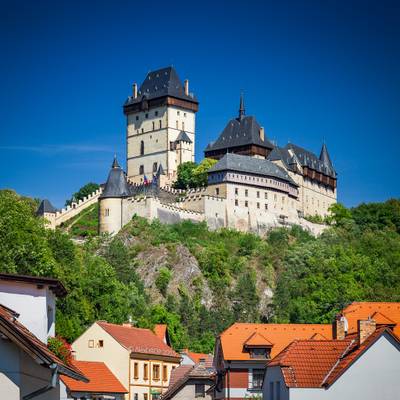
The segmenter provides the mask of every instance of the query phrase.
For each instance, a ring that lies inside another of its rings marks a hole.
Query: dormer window
[[[269,348],[251,348],[250,350],[249,348],[250,358],[255,359],[270,359],[270,353],[271,349]]]

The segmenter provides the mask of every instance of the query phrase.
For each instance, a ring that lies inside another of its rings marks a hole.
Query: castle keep
[[[230,120],[216,140],[207,145],[204,156],[218,161],[208,170],[208,187],[182,191],[173,189],[179,165],[188,161],[194,161],[195,141],[195,118],[199,104],[193,93],[189,92],[188,79],[182,84],[173,66],[148,73],[140,88],[134,83],[132,95],[128,97],[123,107],[127,122],[126,139],[127,147],[126,174],[115,157],[105,185],[96,196],[99,206],[99,232],[116,233],[136,215],[151,219],[156,218],[165,223],[173,223],[188,219],[195,222],[206,221],[210,229],[225,227],[262,234],[274,226],[300,225],[318,235],[324,227],[310,222],[303,217],[315,215],[326,216],[331,205],[337,201],[337,176],[327,149],[324,143],[319,156],[299,146],[290,143],[283,147],[275,146],[254,116],[246,115],[243,96],[241,96],[238,116]],[[52,220],[53,209],[47,203],[42,206],[46,218]]]

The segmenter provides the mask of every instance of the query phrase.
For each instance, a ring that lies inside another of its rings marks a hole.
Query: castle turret
[[[56,212],[57,212],[56,208],[52,205],[50,201],[46,199],[42,200],[36,212],[37,215],[46,219],[48,223],[48,227],[52,229],[55,229],[55,224]]]
[[[109,173],[108,178],[103,191],[99,199],[99,233],[115,233],[119,231],[124,224],[123,217],[123,199],[130,195],[130,189],[124,172],[119,165],[116,157],[115,156]]]

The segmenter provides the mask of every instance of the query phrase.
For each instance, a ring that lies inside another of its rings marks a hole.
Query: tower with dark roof
[[[158,170],[160,165],[165,172],[165,183],[171,183],[176,179],[177,169],[180,164],[187,161],[194,161],[195,147],[195,115],[198,109],[198,102],[196,98],[189,90],[189,83],[186,79],[183,84],[173,66],[149,72],[140,87],[134,84],[132,95],[128,97],[123,107],[124,113],[127,118],[127,176],[132,182],[139,183],[144,182],[145,178],[150,179]]]

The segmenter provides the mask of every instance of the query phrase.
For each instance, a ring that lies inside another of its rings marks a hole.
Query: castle
[[[99,192],[82,201],[82,206],[73,203],[70,208],[57,213],[49,203],[41,203],[41,214],[51,221],[52,228],[58,224],[56,219],[65,220],[64,214],[76,210],[73,214],[84,208],[86,203],[99,202],[99,233],[116,233],[136,215],[151,219],[157,218],[163,223],[173,223],[183,220],[206,221],[210,229],[225,227],[262,234],[273,227],[298,224],[318,235],[324,227],[312,223],[303,218],[312,215],[327,216],[330,205],[337,201],[337,176],[325,144],[322,145],[320,156],[291,143],[283,147],[276,146],[268,139],[264,129],[253,116],[246,116],[243,96],[241,96],[238,116],[230,120],[216,140],[207,145],[204,156],[218,161],[208,170],[208,187],[182,191],[172,188],[177,178],[178,166],[188,161],[194,161],[196,135],[195,119],[199,106],[198,100],[189,90],[189,81],[181,82],[173,66],[155,71],[149,72],[140,87],[134,84],[132,94],[125,102],[123,110],[127,120],[126,139],[127,149],[126,174],[122,169],[115,158],[105,184]]]

